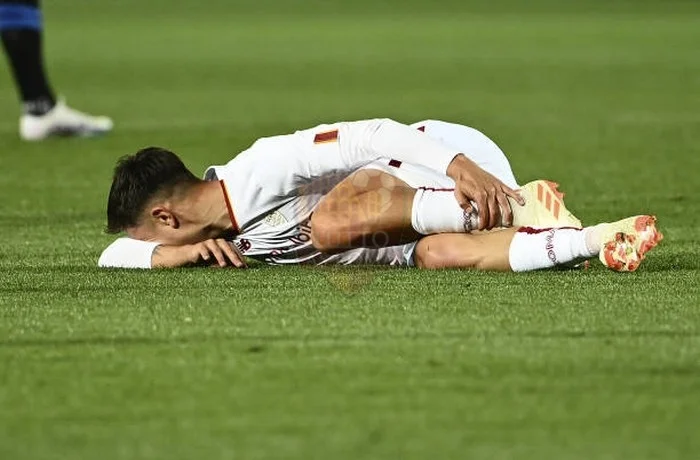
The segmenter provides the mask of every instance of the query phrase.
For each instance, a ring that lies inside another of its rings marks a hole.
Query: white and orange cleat
[[[628,271],[634,271],[639,267],[647,252],[653,248],[663,239],[663,235],[656,227],[656,217],[649,215],[640,215],[631,217],[612,223],[601,224],[597,229],[602,248],[599,254],[600,261],[611,270],[623,272]]]
[[[508,197],[513,213],[513,227],[519,227],[524,226],[540,228],[567,227],[582,228],[582,222],[566,208],[563,200],[564,194],[558,190],[559,184],[545,180],[537,180],[526,184],[520,188],[519,192],[527,204],[520,206],[513,198]]]

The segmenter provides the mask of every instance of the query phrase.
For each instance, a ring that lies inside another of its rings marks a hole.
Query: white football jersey
[[[340,174],[326,176],[323,180],[311,182],[309,186],[285,199],[281,197],[272,197],[272,208],[246,223],[245,227],[238,227],[239,216],[231,190],[236,190],[236,185],[232,181],[238,169],[234,161],[226,165],[209,167],[205,174],[205,180],[220,180],[228,198],[232,220],[236,226],[238,234],[233,241],[241,254],[271,264],[371,264],[394,265],[405,264],[413,244],[372,249],[368,248],[360,248],[330,255],[322,253],[315,249],[311,242],[311,214],[325,194],[347,175]]]
[[[449,163],[460,151],[415,129],[388,119],[374,119],[323,125],[291,134],[260,139],[225,165],[209,167],[205,173],[204,179],[221,181],[228,203],[232,223],[236,231],[235,244],[244,255],[272,264],[351,264],[362,263],[392,265],[410,264],[414,243],[405,245],[373,249],[360,248],[333,255],[324,254],[316,250],[311,243],[310,217],[313,211],[325,194],[350,174],[373,163],[380,169],[379,163],[392,161],[416,165],[435,175],[437,181],[451,180],[445,175]],[[150,268],[150,257],[157,243],[147,243],[121,237],[104,251],[98,262],[99,266]]]

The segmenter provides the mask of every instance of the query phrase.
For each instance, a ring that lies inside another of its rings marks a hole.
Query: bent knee
[[[466,268],[482,268],[484,264],[484,258],[478,248],[474,248],[474,251],[465,251],[463,246],[460,250],[456,250],[453,245],[446,241],[438,235],[434,235],[422,239],[417,243],[415,254],[415,260],[416,266],[422,269]],[[462,237],[469,237],[465,235],[459,235]]]
[[[435,244],[429,236],[420,240],[416,246],[415,257],[416,266],[423,269],[437,269],[446,268],[450,265],[447,263],[445,251],[441,248],[439,244]]]
[[[327,219],[324,218],[322,213],[317,212],[312,214],[310,222],[311,230],[311,241],[314,247],[323,253],[327,242],[325,238],[326,232],[326,223]]]
[[[311,227],[311,241],[313,246],[319,251],[325,253],[331,253],[338,250],[337,229],[333,218],[327,213],[319,212],[313,214],[310,221]]]
[[[414,256],[416,267],[423,269],[435,269],[442,268],[438,262],[438,259],[435,254],[435,251],[432,251],[428,243],[422,243],[426,240],[422,240],[417,243]]]

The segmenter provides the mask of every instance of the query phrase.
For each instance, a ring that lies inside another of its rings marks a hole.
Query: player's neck
[[[218,181],[207,181],[196,185],[189,195],[190,197],[186,205],[190,210],[196,224],[209,229],[216,235],[222,235],[233,230],[233,225],[230,218],[226,201],[221,187]]]

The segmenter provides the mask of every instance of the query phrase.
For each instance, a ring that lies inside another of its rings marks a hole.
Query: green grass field
[[[65,0],[45,3],[47,60],[54,85],[75,107],[114,116],[117,130],[107,138],[24,144],[16,138],[18,106],[4,62],[0,78],[0,459],[444,459],[693,459],[700,450],[700,121],[700,3],[688,1],[383,1],[211,1]],[[597,265],[587,272],[542,272],[522,275],[378,268],[278,268],[261,266],[245,271],[202,269],[142,272],[97,270],[96,257],[113,238],[104,234],[106,196],[115,159],[146,145],[162,145],[177,151],[198,174],[209,164],[223,163],[258,137],[337,120],[382,116],[408,121],[437,117],[476,126],[494,138],[508,152],[521,183],[542,176],[560,181],[572,209],[588,224],[643,212],[656,213],[666,238],[635,274],[615,274]]]

